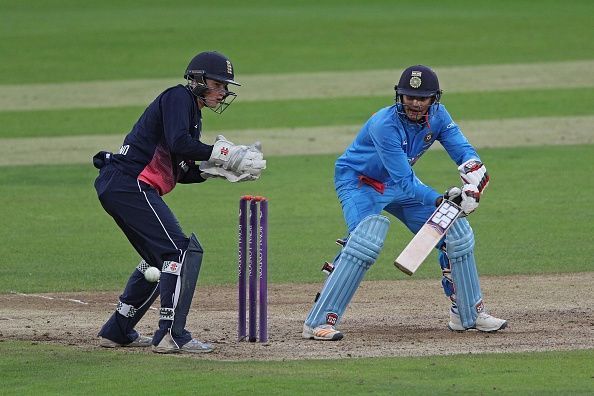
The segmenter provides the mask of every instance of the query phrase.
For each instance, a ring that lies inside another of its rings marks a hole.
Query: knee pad
[[[450,259],[454,259],[472,253],[474,249],[474,234],[466,218],[457,219],[447,233],[445,241],[446,241],[447,254]]]
[[[390,223],[386,216],[373,215],[365,218],[352,232],[337,259],[333,270],[326,281],[322,290],[306,320],[306,324],[311,327],[316,327],[325,323],[332,325],[337,325],[341,317],[352,298],[366,272],[376,260],[382,248]]]
[[[171,329],[172,337],[177,338],[182,337],[186,338],[191,337],[185,330],[185,326],[200,271],[202,258],[203,254],[203,250],[196,236],[193,233],[190,237],[188,247],[182,257],[181,263],[173,261],[165,261],[162,268],[161,287],[160,330]],[[176,341],[188,341],[177,339]]]
[[[463,326],[467,328],[474,327],[478,315],[484,308],[479,280],[474,255],[474,237],[473,232],[466,218],[459,218],[451,227],[446,236],[446,250],[450,265],[455,294],[455,302],[457,306]]]

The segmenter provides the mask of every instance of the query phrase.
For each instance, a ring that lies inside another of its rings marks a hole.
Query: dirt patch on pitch
[[[594,273],[573,274],[526,276],[484,277],[482,283],[487,306],[494,315],[507,319],[510,327],[498,333],[486,334],[476,332],[454,333],[447,330],[448,304],[443,295],[438,280],[371,281],[362,283],[340,327],[347,334],[341,342],[318,342],[300,339],[303,320],[320,285],[308,284],[271,286],[269,290],[269,327],[270,341],[266,344],[237,342],[236,287],[198,287],[187,328],[198,338],[213,342],[217,348],[214,352],[196,358],[220,360],[277,360],[368,357],[417,356],[478,353],[586,349],[594,348],[594,295],[591,291]],[[114,309],[118,293],[73,293],[25,295],[14,293],[0,296],[0,340],[22,340],[69,345],[92,350],[98,349],[97,331]],[[158,317],[155,303],[136,328],[147,335],[152,333]],[[127,349],[132,353],[146,353],[150,352]]]

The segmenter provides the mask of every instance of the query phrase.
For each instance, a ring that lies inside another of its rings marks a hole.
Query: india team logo
[[[422,73],[421,71],[412,71],[411,75],[412,75],[411,79],[410,79],[409,83],[411,87],[416,89],[420,87],[422,83],[421,77]]]

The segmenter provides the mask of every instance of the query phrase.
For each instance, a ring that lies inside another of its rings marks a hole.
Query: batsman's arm
[[[457,124],[452,119],[445,107],[440,106],[440,110],[443,114],[443,118],[440,123],[442,127],[437,139],[444,148],[452,160],[458,165],[459,165],[473,158],[479,159],[479,157],[474,147],[470,143]]]
[[[399,136],[391,130],[386,130],[380,127],[375,126],[370,128],[370,135],[373,141],[378,154],[384,166],[392,179],[400,189],[408,196],[427,205],[434,205],[440,194],[430,187],[421,182],[415,174],[402,147],[402,142]]]

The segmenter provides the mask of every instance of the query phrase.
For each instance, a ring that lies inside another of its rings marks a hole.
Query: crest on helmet
[[[422,83],[421,77],[422,73],[421,71],[412,71],[411,76],[412,76],[409,82],[409,83],[411,87],[416,89],[420,87]]]

